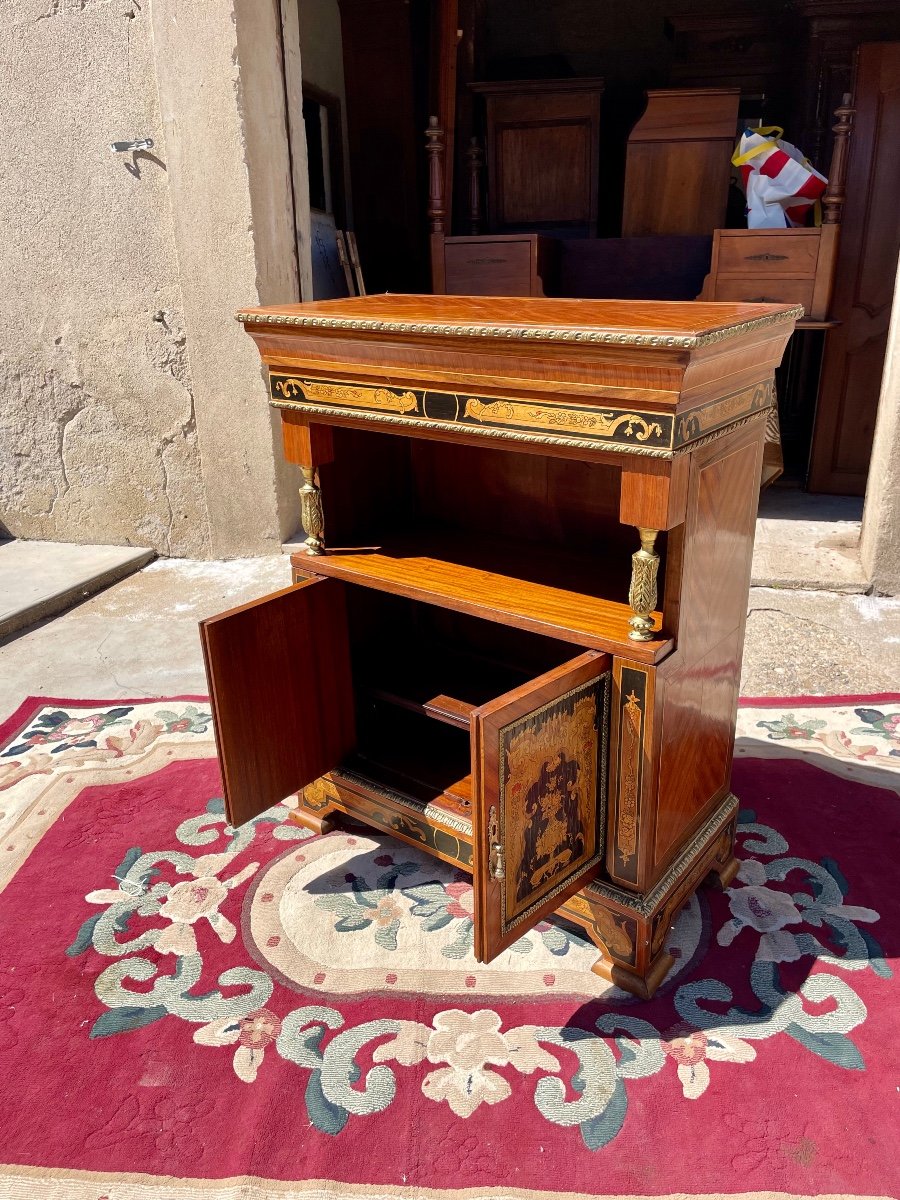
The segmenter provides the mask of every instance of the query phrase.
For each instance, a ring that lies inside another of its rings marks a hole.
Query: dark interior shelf
[[[483,704],[527,682],[529,671],[500,662],[495,662],[460,649],[433,644],[418,646],[416,655],[404,659],[388,655],[368,657],[359,672],[361,690],[371,698],[409,710],[464,730],[470,730],[472,712]]]
[[[359,740],[357,750],[341,764],[341,770],[355,773],[367,782],[408,798],[423,808],[431,804],[467,818],[470,814],[472,791],[470,741],[467,733],[431,719],[427,716],[380,700],[363,699],[357,714]]]

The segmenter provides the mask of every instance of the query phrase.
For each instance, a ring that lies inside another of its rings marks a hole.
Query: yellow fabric
[[[767,137],[767,139],[743,154],[739,153],[740,141],[733,155],[731,161],[734,166],[742,166],[758,155],[772,148],[777,148],[777,139],[783,137],[784,131],[782,127],[776,126],[761,126],[751,132]]]

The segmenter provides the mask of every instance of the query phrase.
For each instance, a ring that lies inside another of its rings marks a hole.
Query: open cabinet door
[[[603,854],[606,796],[610,655],[590,651],[473,712],[473,847],[475,907],[475,955],[480,962],[489,962],[596,875]]]
[[[335,579],[312,579],[199,623],[228,818],[236,826],[252,818],[338,765],[355,744],[355,722],[344,585]]]

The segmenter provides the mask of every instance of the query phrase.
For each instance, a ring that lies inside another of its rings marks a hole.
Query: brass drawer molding
[[[577,433],[585,430],[594,436],[613,438],[620,430],[624,439],[635,438],[643,443],[653,436],[663,438],[663,429],[659,421],[648,421],[638,414],[596,410],[564,408],[547,405],[537,405],[513,401],[486,401],[475,398],[467,398],[463,417],[493,424],[514,425],[523,428],[561,429]]]
[[[677,418],[670,413],[654,411],[643,412],[601,405],[527,401],[500,397],[481,397],[429,389],[404,389],[334,380],[309,379],[272,370],[270,374],[270,397],[274,407],[393,425],[400,429],[423,424],[448,433],[462,428],[485,437],[634,453],[668,458],[703,437],[721,433],[774,404],[774,385],[771,380],[755,384],[713,401]]]
[[[278,326],[329,329],[343,331],[428,335],[440,337],[490,338],[499,340],[602,344],[680,349],[698,349],[774,325],[794,321],[803,315],[803,306],[796,306],[777,313],[764,315],[744,322],[694,334],[646,333],[618,329],[523,326],[494,324],[482,325],[444,324],[421,321],[394,321],[370,318],[308,316],[273,312],[240,311],[235,318],[245,326]]]
[[[691,442],[704,435],[730,426],[739,420],[772,407],[776,402],[775,385],[772,379],[756,384],[709,403],[679,417],[676,425],[674,446],[678,448]]]
[[[412,391],[396,392],[386,388],[375,388],[309,380],[300,380],[293,377],[273,377],[272,386],[273,398],[277,393],[287,400],[303,395],[310,400],[323,403],[331,402],[363,408],[373,408],[400,413],[416,412],[418,405],[417,396]]]

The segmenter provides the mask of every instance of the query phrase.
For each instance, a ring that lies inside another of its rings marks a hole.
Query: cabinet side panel
[[[745,622],[759,492],[764,421],[757,421],[731,437],[704,447],[694,455],[683,550],[679,644],[681,666],[690,666],[706,656],[709,650]]]
[[[659,808],[655,835],[654,858],[655,873],[681,846],[703,814],[727,792],[730,780],[741,655],[742,630],[735,630],[692,667],[668,679],[662,690],[662,730],[659,783]]]
[[[661,722],[659,793],[653,857],[654,876],[680,847],[712,804],[727,791],[730,779],[734,730],[761,465],[762,425],[756,422],[720,445],[713,443],[698,452],[692,473],[685,538],[681,602],[680,654],[672,669],[658,672],[657,717]]]

